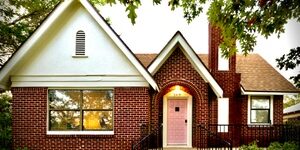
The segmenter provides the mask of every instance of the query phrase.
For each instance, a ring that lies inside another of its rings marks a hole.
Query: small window
[[[78,56],[85,56],[85,32],[81,30],[79,30],[76,34],[76,46],[75,55]]]
[[[220,48],[218,48],[218,70],[223,71],[228,71],[229,69],[229,58],[226,58],[222,56],[222,53]]]
[[[48,96],[49,98],[48,106],[49,122],[49,131],[113,131],[113,90],[49,90]]]
[[[250,123],[271,123],[271,116],[270,118],[271,110],[271,103],[270,96],[251,96],[250,105]]]

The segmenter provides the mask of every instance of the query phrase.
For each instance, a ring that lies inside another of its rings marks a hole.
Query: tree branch
[[[37,15],[39,11],[34,11],[30,13],[23,16],[21,16],[10,23],[8,23],[9,26],[14,25],[18,22],[20,22],[20,21],[28,18],[32,16]]]

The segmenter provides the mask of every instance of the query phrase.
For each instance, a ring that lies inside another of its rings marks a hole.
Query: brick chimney
[[[221,34],[221,30],[217,27],[213,26],[210,24],[208,26],[209,33],[208,31],[209,37],[209,44],[208,61],[208,65],[209,69],[211,72],[213,74],[218,71],[224,71],[235,72],[236,70],[236,56],[234,55],[229,58],[229,60],[227,60],[228,65],[228,69],[222,70],[220,70],[219,64],[220,63],[224,63],[220,65],[226,66],[226,60],[227,59],[223,59],[225,62],[220,60],[219,54],[221,56],[219,53],[219,46],[222,40]]]

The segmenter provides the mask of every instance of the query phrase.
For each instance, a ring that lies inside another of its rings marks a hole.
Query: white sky
[[[183,17],[183,11],[178,9],[172,12],[167,4],[167,1],[163,1],[161,5],[153,6],[152,0],[144,0],[137,11],[136,25],[132,25],[130,21],[127,17],[127,11],[125,14],[125,8],[120,5],[113,5],[113,7],[108,6],[100,7],[101,13],[105,18],[110,17],[114,29],[134,53],[159,53],[162,49],[172,37],[176,31],[180,31],[192,47],[197,53],[208,53],[208,23],[206,13],[203,13],[189,24],[187,22]],[[267,39],[259,36],[257,39],[257,44],[253,53],[258,53],[272,65],[277,71],[275,58],[278,58],[284,54],[289,52],[290,49],[300,46],[300,24],[293,20],[287,24],[285,33],[278,39],[276,34]],[[291,71],[280,71],[287,79],[292,75],[299,73],[300,67]]]

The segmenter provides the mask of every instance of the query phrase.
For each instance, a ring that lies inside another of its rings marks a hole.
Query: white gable
[[[167,44],[156,58],[151,64],[148,68],[149,72],[153,75],[154,75],[169,57],[177,47],[178,45],[182,51],[196,70],[205,81],[210,84],[210,85],[215,93],[218,97],[223,97],[223,91],[216,81],[209,72],[205,66],[200,60],[194,51],[187,42],[181,33],[178,31]]]
[[[100,87],[123,86],[147,86],[151,85],[154,89],[158,89],[156,84],[149,73],[142,66],[136,59],[130,51],[105,23],[102,19],[86,0],[78,1],[66,0],[60,4],[56,10],[51,14],[31,38],[20,48],[12,59],[16,59],[17,63],[12,60],[0,71],[0,78],[7,79],[10,75],[12,83],[11,87],[34,86],[57,87]],[[76,41],[76,32],[80,30],[85,31],[85,43],[86,57],[74,57]],[[41,32],[46,26],[48,28]],[[40,37],[35,38],[36,35]]]

